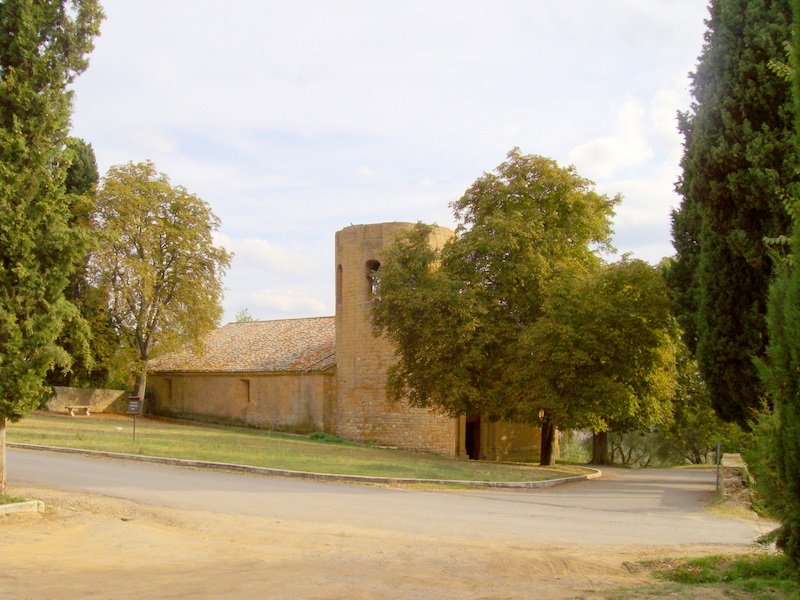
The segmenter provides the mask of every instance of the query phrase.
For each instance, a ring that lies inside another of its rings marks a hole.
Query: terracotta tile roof
[[[164,372],[293,372],[322,371],[335,365],[335,317],[317,317],[310,318],[230,323],[210,333],[205,340],[202,355],[190,347],[177,352],[166,354],[150,361],[148,369],[151,373]]]

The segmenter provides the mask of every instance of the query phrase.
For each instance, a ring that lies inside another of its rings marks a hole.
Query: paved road
[[[451,536],[465,535],[512,541],[575,544],[671,545],[676,544],[746,544],[768,529],[766,524],[714,516],[701,510],[714,492],[715,472],[708,470],[610,470],[604,479],[574,483],[552,489],[517,491],[425,491],[381,488],[249,475],[29,450],[8,449],[8,477],[10,485],[30,485],[111,496],[154,505],[231,514]]]

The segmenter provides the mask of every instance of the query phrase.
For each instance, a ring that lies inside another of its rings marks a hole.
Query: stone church
[[[200,352],[189,348],[157,358],[149,364],[148,396],[151,410],[157,414],[209,418],[263,428],[296,431],[323,431],[350,440],[375,442],[382,445],[472,459],[538,461],[539,431],[533,427],[501,422],[491,422],[476,415],[455,418],[388,400],[386,393],[386,371],[394,356],[389,340],[373,336],[370,314],[371,274],[380,268],[383,252],[401,232],[414,226],[410,223],[385,223],[350,226],[336,233],[336,316],[230,323],[209,334]],[[439,248],[454,234],[449,229],[436,227],[429,242]]]

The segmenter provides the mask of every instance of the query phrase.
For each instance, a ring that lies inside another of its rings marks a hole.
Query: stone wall
[[[399,233],[414,226],[410,223],[384,223],[348,227],[336,233],[336,331],[337,387],[335,419],[335,434],[345,438],[363,441],[376,441],[382,444],[410,449],[431,451],[452,456],[458,453],[458,420],[424,409],[412,408],[404,402],[391,402],[386,395],[386,372],[394,357],[394,352],[388,340],[373,336],[370,312],[371,290],[369,272],[380,267],[384,249],[391,244]],[[436,227],[430,243],[439,247],[454,234],[450,229]]]
[[[206,416],[262,428],[288,429],[300,431],[329,430],[329,417],[335,392],[335,368],[325,372],[260,374],[240,373],[236,374],[196,373],[151,374],[148,381],[148,392],[151,410],[156,414],[167,414],[177,416]]]
[[[747,467],[740,454],[736,453],[726,453],[722,455],[721,463],[718,468],[718,494],[727,502],[731,502],[748,508],[752,508],[752,503],[750,483],[750,476]]]
[[[129,392],[123,390],[93,389],[53,386],[54,395],[46,404],[48,411],[66,412],[66,406],[90,406],[94,412],[104,412],[125,413],[125,408],[124,404]]]
[[[370,441],[399,448],[434,452],[449,456],[467,457],[466,440],[466,417],[452,418],[427,409],[413,408],[403,401],[391,402],[386,395],[386,372],[395,358],[394,351],[388,340],[374,336],[371,321],[371,271],[379,269],[385,250],[400,233],[413,227],[413,223],[383,223],[351,226],[336,233],[336,367],[324,373],[252,374],[155,373],[149,376],[148,387],[152,411],[163,414],[208,416],[259,427],[319,430],[357,441]],[[533,462],[538,461],[539,433],[535,428],[505,423],[492,423],[480,420],[479,450],[474,457],[486,460],[513,460]],[[449,229],[435,226],[430,239],[431,246],[440,248],[455,234]],[[469,428],[471,436],[476,434],[473,422]]]

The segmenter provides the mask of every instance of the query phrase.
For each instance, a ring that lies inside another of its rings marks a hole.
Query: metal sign
[[[133,416],[133,440],[136,441],[136,416],[140,414],[141,404],[141,398],[138,396],[129,396],[127,406],[127,413]]]
[[[135,396],[131,396],[128,398],[127,411],[128,414],[140,414],[141,401],[139,397]]]

